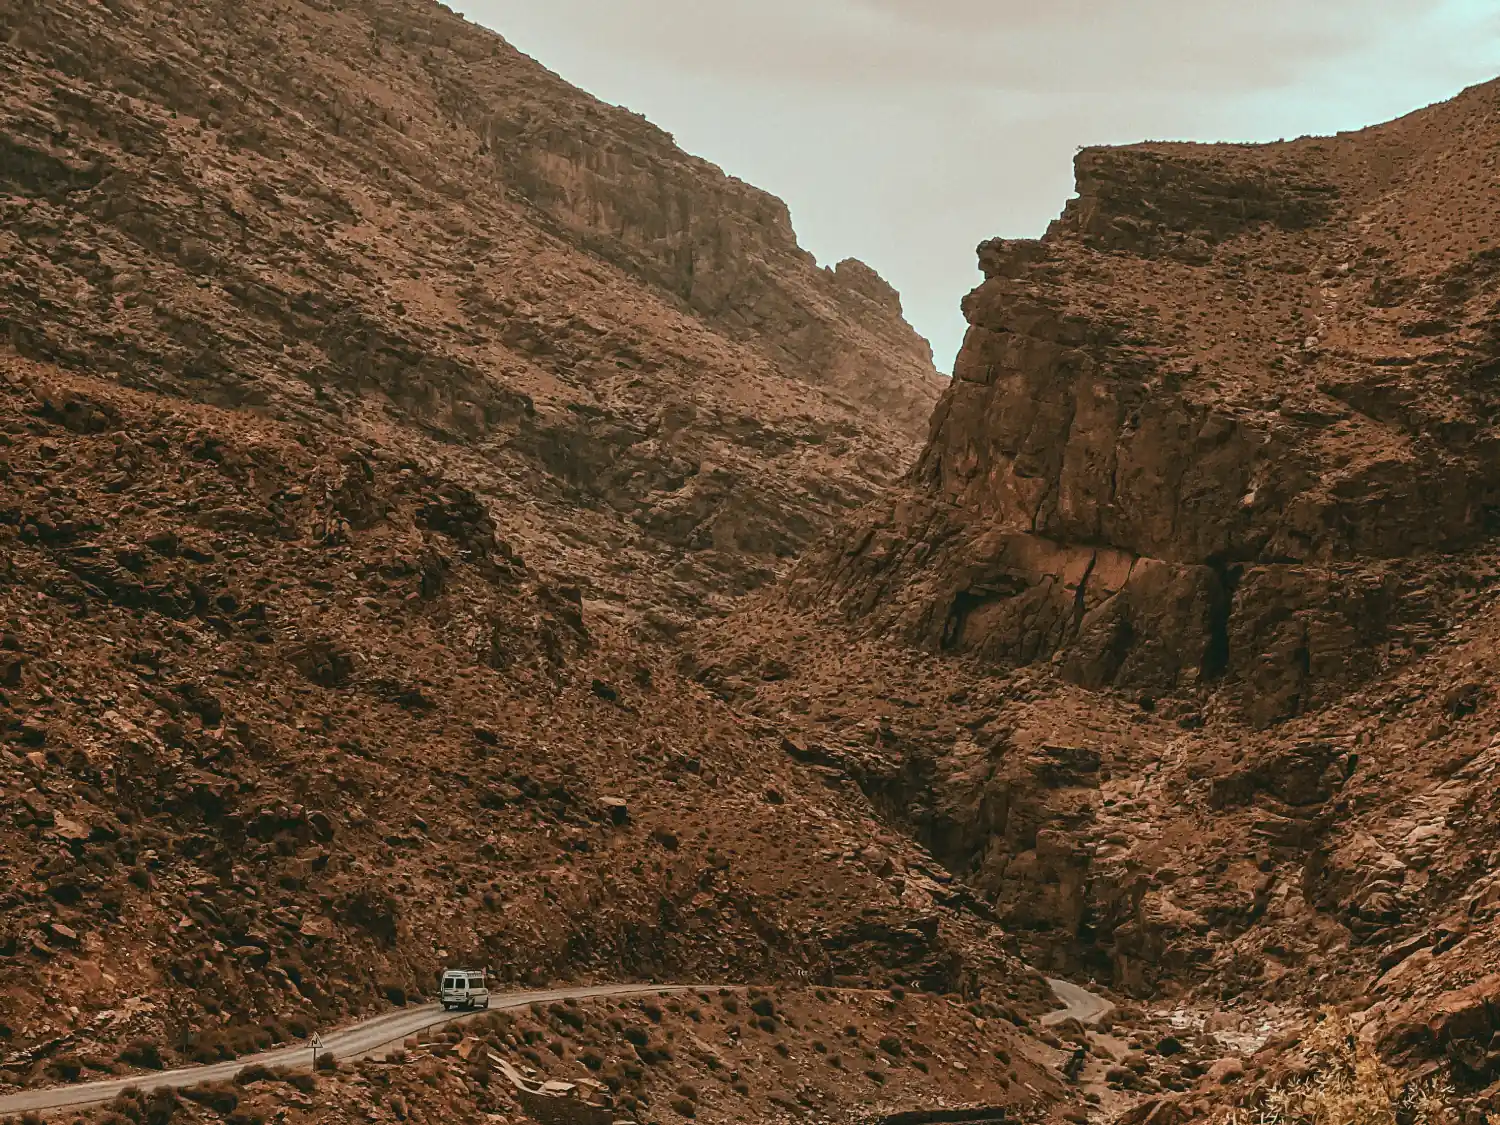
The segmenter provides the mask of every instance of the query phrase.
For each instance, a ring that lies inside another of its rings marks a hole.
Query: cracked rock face
[[[1149,145],[1080,154],[1077,197],[1040,241],[989,241],[978,252],[985,280],[963,304],[971,328],[919,463],[898,495],[865,510],[830,547],[801,566],[793,597],[809,604],[834,597],[851,619],[930,649],[973,654],[997,664],[1054,661],[1074,683],[1162,694],[1226,682],[1245,717],[1263,727],[1335,699],[1347,685],[1429,645],[1464,595],[1466,555],[1494,534],[1500,514],[1500,436],[1496,436],[1500,259],[1484,236],[1496,223],[1492,169],[1465,180],[1452,165],[1484,160],[1466,147],[1500,97],[1492,86],[1363,134],[1266,146]]]

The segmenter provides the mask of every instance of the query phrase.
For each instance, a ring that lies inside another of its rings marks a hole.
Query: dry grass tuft
[[[1360,1042],[1346,1016],[1329,1014],[1310,1031],[1303,1044],[1313,1066],[1307,1075],[1270,1089],[1255,1108],[1230,1110],[1224,1125],[1452,1125],[1456,1091],[1445,1076],[1434,1076],[1404,1085],[1366,1043]],[[1493,1117],[1489,1125],[1500,1125]]]

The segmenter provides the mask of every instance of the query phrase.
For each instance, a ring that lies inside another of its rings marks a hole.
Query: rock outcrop
[[[808,604],[834,597],[853,621],[933,650],[970,653],[999,664],[1053,661],[1076,683],[1157,695],[1219,686],[1261,727],[1329,702],[1349,684],[1431,646],[1475,585],[1465,554],[1500,535],[1500,251],[1492,134],[1500,86],[1490,84],[1449,103],[1362,133],[1264,146],[1149,145],[1084,151],[1077,159],[1078,195],[1040,241],[989,241],[978,252],[985,281],[963,304],[971,327],[924,452],[903,491],[868,509],[797,574],[794,596]]]
[[[1499,199],[1494,192],[1500,84],[1351,136],[1267,146],[1150,145],[1081,154],[1078,197],[1041,240],[988,242],[979,252],[986,280],[966,301],[969,337],[919,463],[894,494],[867,508],[798,565],[785,598],[762,595],[699,645],[694,676],[740,708],[786,724],[809,769],[853,782],[997,913],[1032,963],[1146,998],[1185,988],[1235,1004],[1376,1000],[1398,1028],[1434,996],[1490,972],[1497,952],[1494,805],[1500,508]],[[1465,1082],[1500,1074],[1486,1053],[1468,1045]],[[1426,1058],[1449,1047],[1420,1035],[1411,1050]]]

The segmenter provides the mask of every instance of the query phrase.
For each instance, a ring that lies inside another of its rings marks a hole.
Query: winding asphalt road
[[[301,1044],[229,1061],[162,1072],[150,1072],[95,1082],[33,1090],[0,1096],[0,1115],[81,1107],[110,1101],[126,1088],[185,1088],[208,1082],[230,1080],[243,1068],[254,1064],[305,1069],[311,1066],[311,1047]],[[323,1048],[344,1061],[367,1056],[428,1028],[473,1018],[484,1013],[453,1013],[434,1003],[398,1009],[325,1035]],[[679,993],[711,985],[645,985],[591,986],[496,994],[491,997],[491,1010],[523,1008],[537,1002],[548,1003],[561,1000]],[[1064,1007],[1041,1016],[1043,1026],[1052,1026],[1071,1016],[1088,1025],[1114,1007],[1109,1000],[1060,978],[1047,981]]]
[[[1053,1026],[1068,1018],[1075,1018],[1087,1025],[1097,1020],[1113,1008],[1113,1004],[1105,998],[1067,981],[1049,978],[1048,983],[1064,1007],[1044,1014],[1040,1021],[1043,1026]]]
[[[208,1082],[232,1079],[241,1069],[253,1064],[308,1069],[311,1065],[311,1049],[306,1043],[225,1062],[161,1072],[152,1072],[68,1086],[31,1090],[0,1096],[0,1115],[78,1107],[108,1102],[129,1086],[150,1089],[162,1087],[185,1088]],[[402,1008],[324,1035],[323,1049],[344,1060],[366,1056],[427,1028],[473,1018],[484,1013],[456,1013],[443,1010],[439,1003]],[[491,1010],[516,1009],[538,1002],[637,995],[680,993],[701,986],[679,985],[605,985],[495,994],[491,998]]]

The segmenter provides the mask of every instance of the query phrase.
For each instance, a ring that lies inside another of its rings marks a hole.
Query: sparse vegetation
[[[607,1090],[636,1122],[846,1119],[848,1108],[993,1100],[1025,1122],[1142,1110],[1128,1125],[1176,1125],[1211,1106],[1216,1125],[1500,1125],[1500,987],[1491,987],[1500,937],[1500,612],[1500,253],[1494,252],[1499,83],[1405,123],[1314,145],[1093,148],[1078,163],[1078,196],[1045,238],[987,241],[955,378],[939,377],[889,285],[853,260],[822,270],[794,241],[790,211],[430,1],[0,0],[0,293],[0,864],[0,1091],[46,1105],[33,1088],[134,1072],[135,1088],[68,1125],[514,1121],[522,1095]],[[414,1034],[383,1060],[308,1056],[308,1036],[432,997],[444,963],[484,966],[501,990],[634,980],[610,1001],[541,1001]],[[1375,1001],[1373,1050],[1333,1013],[1277,1058],[1296,1004]],[[1113,994],[1114,1016],[1055,1020],[1042,968]],[[187,1062],[238,1075],[179,1093],[156,1086]],[[249,1053],[280,1045],[302,1070],[242,1065]]]
[[[155,1041],[142,1038],[133,1040],[117,1055],[118,1060],[129,1065],[154,1070],[162,1070],[165,1064],[160,1047]]]
[[[1456,1091],[1447,1079],[1438,1074],[1405,1084],[1356,1034],[1346,1016],[1331,1014],[1323,1016],[1302,1044],[1313,1065],[1307,1074],[1265,1090],[1249,1109],[1235,1108],[1224,1111],[1223,1125],[1449,1125]]]

